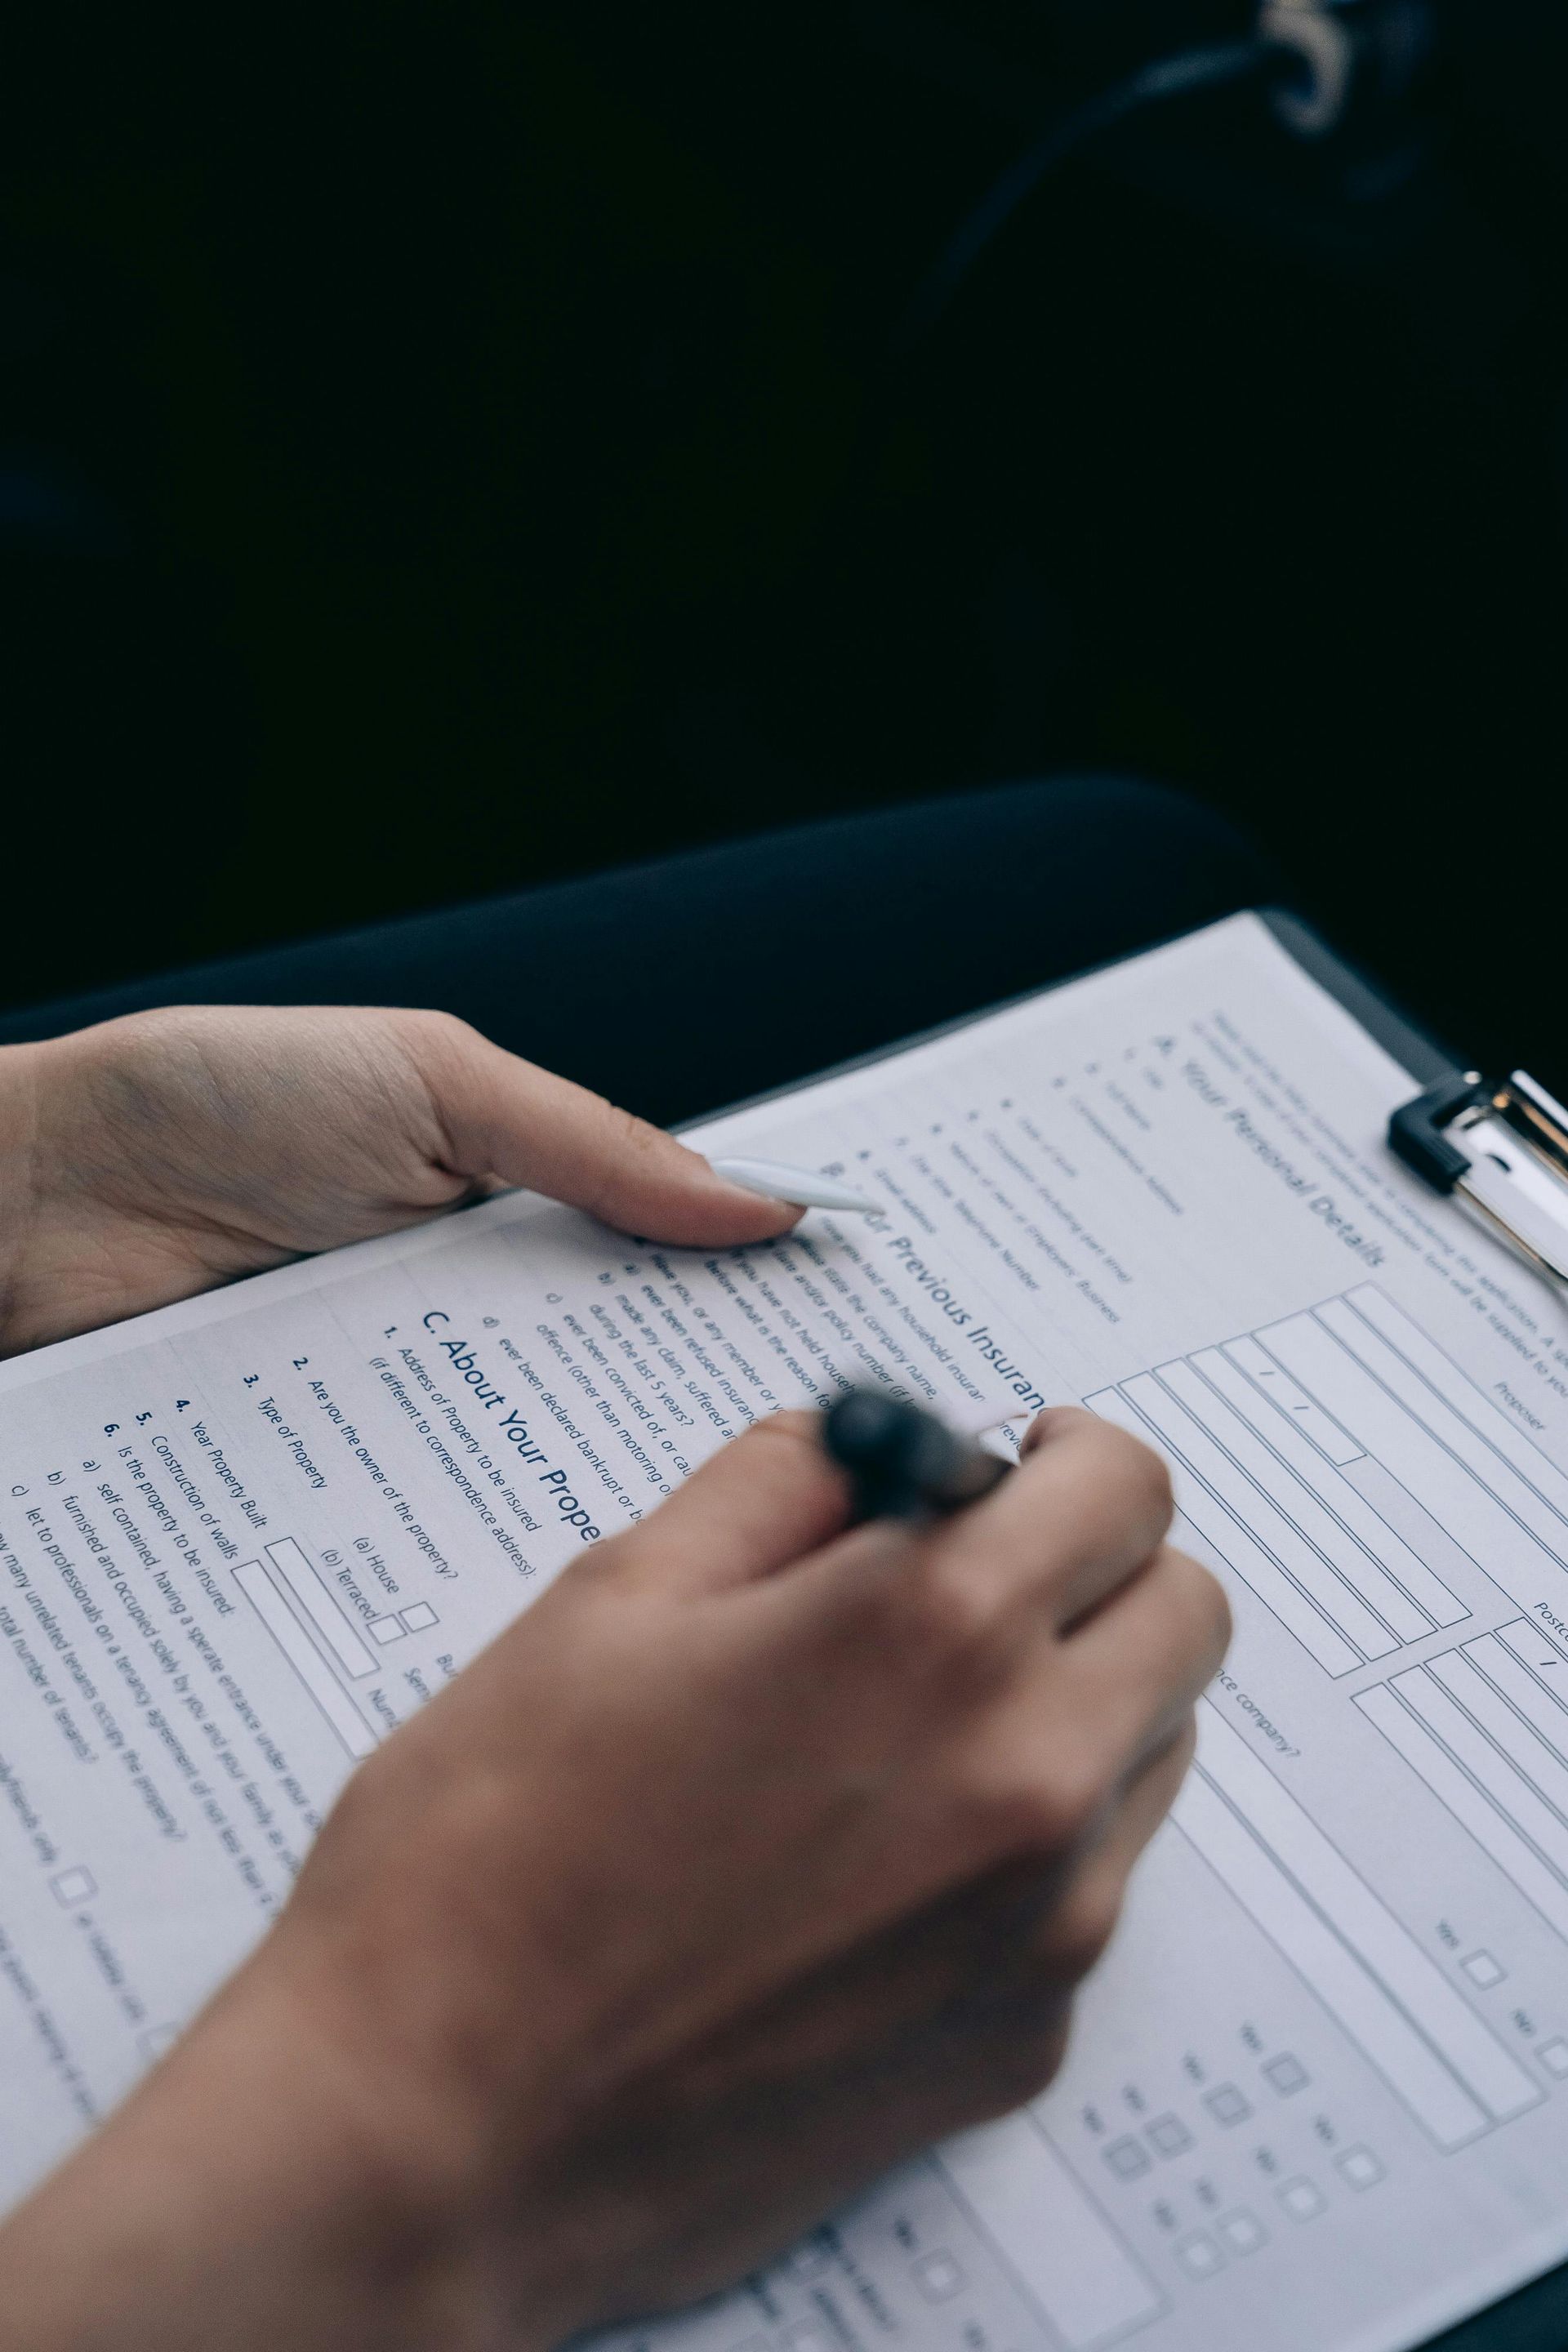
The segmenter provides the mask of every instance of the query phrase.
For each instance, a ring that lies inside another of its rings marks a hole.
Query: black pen
[[[824,1415],[823,1441],[829,1456],[852,1476],[859,1517],[913,1517],[953,1511],[986,1495],[1015,1466],[922,1408],[871,1389],[859,1389],[839,1399]]]

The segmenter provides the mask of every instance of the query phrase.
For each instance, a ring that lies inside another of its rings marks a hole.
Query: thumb
[[[751,1193],[716,1175],[705,1159],[670,1136],[576,1085],[501,1049],[460,1022],[421,1018],[409,1042],[447,1140],[448,1167],[472,1181],[492,1178],[531,1189],[579,1208],[622,1230],[678,1245],[729,1246],[774,1237],[798,1222],[799,1208]]]

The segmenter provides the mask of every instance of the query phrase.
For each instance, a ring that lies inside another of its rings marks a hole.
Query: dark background
[[[1111,768],[1180,782],[1238,816],[1279,852],[1310,912],[1468,1051],[1568,1081],[1560,940],[1567,248],[1563,11],[1510,0],[1351,0],[1361,66],[1345,126],[1314,143],[1283,131],[1261,83],[1170,102],[1103,136],[1041,185],[919,349],[900,348],[898,324],[941,243],[1045,122],[1150,58],[1246,29],[1245,8],[1150,0],[837,0],[820,5],[315,0],[311,9],[173,15],[57,5],[11,66],[0,210],[0,583],[4,589],[0,1003],[14,1004],[237,947],[520,885],[805,814],[1062,768]]]

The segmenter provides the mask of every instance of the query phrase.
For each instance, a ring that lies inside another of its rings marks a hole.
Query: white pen
[[[711,1159],[710,1163],[716,1174],[746,1191],[799,1206],[874,1214],[882,1213],[884,1205],[854,1188],[802,1168],[762,1159],[739,1157]]]

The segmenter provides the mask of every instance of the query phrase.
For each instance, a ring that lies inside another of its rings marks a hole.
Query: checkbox
[[[404,1626],[412,1633],[426,1630],[439,1622],[437,1613],[426,1602],[419,1601],[400,1612]]]
[[[1217,2086],[1205,2095],[1205,2103],[1217,2122],[1227,2128],[1247,2118],[1253,2111],[1249,2102],[1235,2084],[1229,2084]]]
[[[1385,2168],[1376,2155],[1366,2146],[1358,2146],[1339,2153],[1335,2158],[1336,2165],[1348,2184],[1357,2190],[1365,2190],[1385,2179]]]
[[[83,1866],[72,1866],[54,1875],[49,1882],[57,1899],[63,1907],[73,1907],[90,1900],[97,1893],[97,1883],[91,1872]]]
[[[1506,1972],[1490,1952],[1481,1949],[1468,1956],[1461,1963],[1462,1969],[1479,1989],[1489,1990],[1504,1980]]]
[[[173,2023],[165,2023],[142,2031],[137,2037],[138,2047],[148,2061],[157,2061],[178,2039],[180,2028]]]
[[[397,1617],[392,1613],[370,1621],[369,1629],[374,1640],[383,1645],[396,1642],[405,1637],[405,1628]]]
[[[938,2250],[917,2259],[912,2266],[922,2293],[928,2300],[934,2302],[945,2301],[960,2291],[965,2284],[964,2273],[956,2259],[945,2250]]]
[[[1280,2095],[1291,2095],[1306,2086],[1310,2079],[1306,2070],[1293,2054],[1285,2053],[1265,2063],[1263,2071]]]
[[[1215,2240],[1204,2232],[1194,2232],[1177,2242],[1175,2248],[1177,2259],[1189,2275],[1197,2278],[1208,2277],[1224,2265],[1224,2257]]]
[[[804,2280],[817,2276],[827,2265],[829,2257],[825,2248],[816,2239],[809,2239],[794,2250],[787,2258],[787,2268],[795,2278]]]
[[[1559,2036],[1542,2045],[1539,2053],[1542,2063],[1552,2074],[1559,2079],[1568,2079],[1568,2041]]]
[[[808,2325],[799,2325],[784,2329],[782,2339],[786,2352],[834,2352],[834,2348],[825,2332],[819,2327]]]
[[[1325,2210],[1326,2200],[1317,2185],[1303,2175],[1282,2185],[1276,2193],[1284,2210],[1297,2221],[1307,2221]]]
[[[1232,2252],[1241,2255],[1250,2254],[1267,2242],[1268,2232],[1255,2214],[1247,2209],[1237,2209],[1220,2219],[1217,2226],[1222,2236]]]
[[[1169,2115],[1158,2119],[1147,2128],[1147,2137],[1162,2158],[1174,2158],[1194,2145],[1193,2135],[1177,2116]]]
[[[1102,2152],[1104,2160],[1116,2177],[1124,2180],[1134,2179],[1152,2169],[1152,2159],[1140,2142],[1128,2137],[1110,2144]]]

